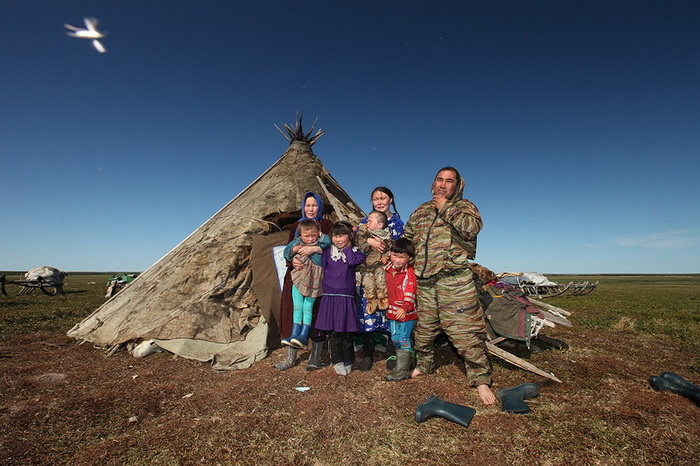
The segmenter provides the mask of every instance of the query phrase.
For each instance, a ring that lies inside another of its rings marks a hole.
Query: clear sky
[[[551,273],[700,273],[700,1],[415,1],[61,0],[11,0],[3,4],[0,39],[0,270],[25,270],[45,264],[69,271],[141,271],[150,266],[210,217],[280,157],[289,145],[272,125],[293,122],[297,112],[327,132],[314,146],[315,154],[363,209],[369,210],[371,188],[384,184],[393,190],[403,219],[430,197],[429,187],[436,170],[454,164],[467,180],[466,196],[480,208],[486,225],[479,237],[478,262],[494,270]],[[94,50],[87,40],[67,37],[63,23],[81,27],[85,16],[96,17],[107,34],[104,55]]]

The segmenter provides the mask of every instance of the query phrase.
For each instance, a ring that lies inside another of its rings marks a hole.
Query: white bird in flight
[[[105,53],[106,49],[99,40],[100,39],[104,38],[104,34],[97,30],[98,21],[94,18],[84,18],[84,20],[86,27],[85,29],[78,28],[64,23],[65,27],[74,32],[67,32],[66,34],[72,37],[88,39],[92,39],[92,45],[99,53]]]

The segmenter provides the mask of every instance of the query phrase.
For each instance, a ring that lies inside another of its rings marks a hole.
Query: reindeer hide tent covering
[[[287,244],[289,232],[279,230],[284,221],[291,223],[299,218],[302,196],[309,191],[314,191],[322,197],[327,218],[353,221],[364,216],[363,212],[324,167],[311,150],[312,141],[292,140],[288,149],[276,163],[188,237],[134,280],[127,288],[111,298],[84,320],[69,330],[68,335],[110,349],[136,339],[154,339],[158,345],[182,357],[211,362],[215,369],[244,369],[266,356],[270,345],[278,342],[277,325],[279,314],[279,288],[272,257],[272,246]]]

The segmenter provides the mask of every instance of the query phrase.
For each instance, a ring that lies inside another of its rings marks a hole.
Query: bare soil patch
[[[655,392],[648,386],[648,377],[669,369],[700,383],[694,364],[698,356],[693,348],[669,336],[592,327],[557,328],[546,333],[570,344],[568,351],[547,351],[529,356],[532,363],[556,374],[565,383],[557,384],[494,360],[495,389],[534,381],[540,388],[540,397],[528,401],[533,413],[519,416],[501,412],[499,407],[481,407],[474,389],[467,388],[462,364],[448,346],[438,350],[438,368],[433,375],[396,383],[384,382],[385,366],[380,361],[368,372],[356,371],[342,378],[330,368],[306,372],[306,352],[298,365],[283,373],[272,367],[285,357],[282,348],[248,370],[215,373],[207,364],[176,358],[166,352],[137,360],[123,351],[110,357],[88,344],[79,345],[61,332],[34,332],[4,338],[0,343],[0,418],[4,431],[0,446],[0,456],[5,464],[464,464],[696,464],[700,451],[700,408],[679,395]],[[430,395],[476,408],[477,412],[468,429],[436,417],[420,424],[412,418],[416,407]],[[311,387],[303,393],[294,387]]]

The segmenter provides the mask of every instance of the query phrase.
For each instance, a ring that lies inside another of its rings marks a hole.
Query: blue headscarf
[[[313,220],[320,222],[323,217],[323,204],[320,197],[316,193],[309,191],[303,196],[301,204],[301,214],[302,216],[300,220],[304,220],[307,219],[305,212],[305,202],[308,197],[314,197],[317,202],[318,206],[317,215]]]

